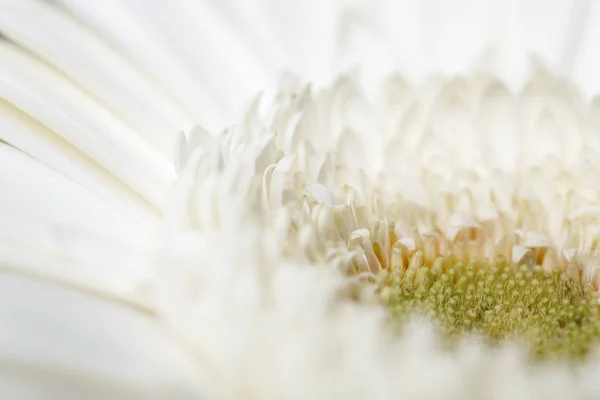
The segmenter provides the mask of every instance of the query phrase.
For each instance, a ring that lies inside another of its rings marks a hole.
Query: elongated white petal
[[[59,173],[79,184],[109,203],[128,217],[148,228],[155,226],[158,218],[158,211],[128,187],[78,150],[71,144],[25,113],[3,100],[0,100],[0,139],[25,153]]]
[[[10,0],[1,0],[0,5],[0,31],[12,40],[34,52],[80,86],[91,96],[98,100],[131,127],[135,129],[160,150],[169,156],[176,132],[182,127],[189,126],[191,118],[186,115],[150,82],[144,79],[123,57],[108,46],[106,42],[96,34],[63,12],[45,2],[33,0],[14,1]],[[35,20],[36,24],[31,24],[30,20]]]
[[[54,281],[108,296],[135,300],[132,294],[147,280],[150,271],[138,262],[139,250],[129,244],[98,233],[72,226],[55,224],[36,216],[24,214],[20,210],[4,206],[0,218],[0,264],[4,270]]]
[[[41,280],[0,272],[0,370],[4,380],[10,376],[11,385],[0,385],[0,397],[9,398],[9,390],[24,390],[23,386],[28,386],[26,393],[30,399],[45,398],[59,399],[68,398],[98,398],[103,394],[111,394],[117,398],[198,398],[192,395],[200,396],[195,378],[195,367],[193,361],[171,341],[153,319],[143,311],[119,302]],[[38,397],[48,389],[49,396]]]
[[[189,61],[178,56],[175,44],[171,43],[160,27],[153,29],[151,17],[164,12],[164,6],[172,6],[166,3],[149,5],[145,3],[139,3],[143,8],[143,13],[136,7],[137,3],[111,0],[100,3],[75,0],[62,0],[58,3],[66,7],[83,21],[96,29],[135,64],[138,68],[154,80],[177,101],[180,107],[212,130],[223,128],[227,118],[228,110],[222,99],[215,98],[215,93],[209,94],[207,90],[207,81]],[[168,24],[164,29],[173,29]],[[201,51],[200,43],[197,51]]]
[[[24,214],[28,214],[49,222],[82,228],[101,233],[109,237],[139,246],[147,239],[148,230],[142,227],[84,188],[39,163],[15,149],[5,145],[0,145],[0,187],[2,191],[0,198],[0,205],[19,210]]]
[[[6,42],[0,42],[0,97],[32,116],[81,150],[154,205],[160,207],[163,200],[163,191],[171,182],[174,176],[174,169],[163,156],[158,153],[137,133],[126,126],[68,81],[55,72]]]
[[[235,112],[227,115],[232,118],[239,114],[241,106],[257,91],[272,88],[275,80],[273,75],[269,76],[253,51],[244,38],[218,9],[212,1],[180,0],[165,7],[161,1],[153,0],[151,6],[147,1],[134,0],[127,4],[136,15],[143,15],[154,28],[159,30],[182,65],[188,65],[194,70],[197,83],[203,85],[203,91],[213,97],[215,103],[223,104],[229,112]]]

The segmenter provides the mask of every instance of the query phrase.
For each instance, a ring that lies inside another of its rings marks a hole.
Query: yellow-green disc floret
[[[513,340],[523,343],[528,349],[533,359],[565,358],[580,361],[600,339],[600,308],[597,291],[570,278],[558,267],[551,271],[545,271],[541,266],[509,265],[500,257],[492,264],[473,260],[467,263],[458,262],[450,257],[437,257],[433,265],[425,265],[420,262],[412,263],[406,270],[385,271],[381,273],[377,295],[393,316],[393,320],[401,325],[411,315],[425,313],[438,322],[444,338],[452,343],[466,333],[480,334],[491,343]]]

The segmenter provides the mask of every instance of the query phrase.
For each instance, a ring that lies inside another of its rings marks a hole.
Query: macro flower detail
[[[215,157],[222,159],[219,167],[239,172],[233,181],[245,183],[237,192],[252,206],[247,210],[268,219],[279,209],[285,209],[291,244],[272,242],[272,251],[335,267],[365,280],[384,283],[381,294],[397,314],[404,314],[408,302],[441,312],[450,330],[481,330],[494,340],[521,335],[538,344],[532,351],[539,353],[556,341],[557,353],[582,356],[598,340],[597,299],[598,282],[595,201],[597,194],[587,186],[594,180],[594,160],[589,151],[598,147],[598,136],[594,121],[595,109],[545,71],[536,71],[520,96],[513,96],[496,80],[485,75],[427,82],[423,88],[412,89],[396,77],[385,85],[382,98],[371,102],[348,77],[314,94],[311,85],[282,90],[261,114],[262,98],[258,98],[238,125],[217,139],[212,152],[202,147],[190,169],[209,171]],[[206,181],[191,190],[202,198],[193,205],[176,203],[176,210],[197,209],[210,204]],[[584,321],[580,331],[566,332],[568,321]],[[573,129],[580,129],[577,141],[569,141]],[[194,154],[193,145],[183,148],[181,153]],[[248,171],[246,180],[240,180],[239,171]],[[574,101],[557,106],[568,95]],[[473,306],[464,308],[469,295]],[[210,209],[211,219],[220,211]],[[571,335],[578,337],[569,348]],[[189,142],[199,134],[196,127]],[[186,214],[182,221],[195,221]],[[198,221],[198,229],[208,228]]]
[[[0,398],[351,399],[571,399],[600,397],[598,344],[600,339],[599,196],[600,109],[596,49],[600,6],[589,1],[363,0],[250,1],[158,0],[0,0],[0,233],[0,319]]]

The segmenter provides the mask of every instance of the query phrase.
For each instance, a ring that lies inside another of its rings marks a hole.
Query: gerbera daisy
[[[0,5],[0,105],[3,219],[0,246],[3,329],[0,363],[3,367],[2,394],[8,398],[122,397],[133,398],[458,398],[594,398],[600,396],[594,377],[600,367],[596,353],[600,332],[597,201],[598,107],[591,97],[600,87],[593,48],[599,32],[592,23],[600,8],[586,1],[524,2],[476,1],[255,2],[157,1],[1,0]]]

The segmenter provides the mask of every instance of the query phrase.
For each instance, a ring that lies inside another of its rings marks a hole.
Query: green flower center
[[[545,270],[539,265],[508,265],[501,256],[493,264],[471,260],[465,264],[451,256],[439,257],[430,265],[423,264],[422,251],[416,251],[407,268],[380,272],[376,297],[387,307],[395,324],[402,326],[411,315],[426,314],[438,323],[444,339],[451,345],[466,334],[478,334],[491,344],[497,344],[507,341],[514,341],[525,345],[533,361],[557,358],[580,361],[600,342],[600,308],[598,293],[592,286],[586,286],[567,276],[563,267],[557,267],[550,271]]]

